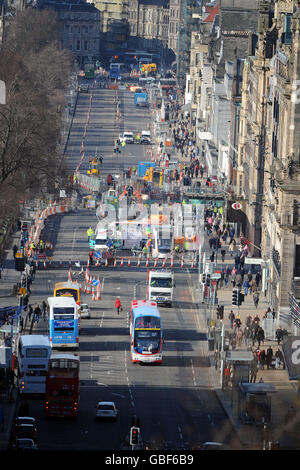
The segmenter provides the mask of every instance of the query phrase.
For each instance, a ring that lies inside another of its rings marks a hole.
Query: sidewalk
[[[272,442],[279,442],[280,449],[299,449],[300,443],[300,399],[297,394],[297,381],[290,381],[288,377],[288,373],[281,364],[281,369],[269,369],[265,366],[264,370],[258,369],[256,383],[262,378],[263,382],[273,384],[277,392],[271,395],[271,416],[270,429],[272,433]],[[244,449],[262,449],[262,427],[251,424],[243,424],[239,419],[237,406],[238,402],[238,395],[236,391],[233,392],[231,387],[224,390],[221,389],[220,380],[220,367],[216,370],[215,366],[214,353],[210,352],[211,369],[214,386],[217,396],[232,424],[235,428]],[[258,314],[261,327],[263,315],[270,306],[261,292],[258,308],[256,309],[251,295],[245,296],[245,300],[239,308],[240,317],[242,324],[242,329],[245,324],[246,316],[250,314],[252,317]],[[224,305],[224,314],[223,321],[218,321],[225,326],[225,331],[230,331],[230,323],[227,315],[232,309],[237,317],[237,307],[232,305],[232,284],[229,282],[228,286],[218,289],[217,293],[218,299],[218,304]],[[260,348],[267,350],[271,345],[274,355],[278,347],[277,340],[270,338],[264,341]],[[253,348],[251,345],[248,349],[243,341],[241,347],[236,347],[235,351],[249,351],[250,348],[254,353],[257,348],[257,342]],[[287,424],[286,417],[291,406],[294,410],[294,418]],[[225,262],[217,265],[216,270],[221,267],[227,265],[231,266],[230,259],[226,257]],[[217,305],[215,305],[212,321],[217,321],[215,312]],[[275,325],[279,323],[279,318],[275,318]],[[207,308],[202,303],[202,309]]]
[[[5,252],[3,260],[3,269],[0,281],[0,307],[15,306],[18,304],[17,296],[13,294],[13,287],[20,279],[20,275],[21,273],[15,270],[15,264],[12,249],[15,243],[18,246],[20,238],[20,231],[16,231],[11,236],[9,245]],[[11,427],[15,414],[18,401],[18,395],[17,390],[15,387],[10,398],[7,393],[5,395],[1,395],[0,400],[0,405],[2,417],[2,420],[0,424],[0,451],[8,449],[7,448],[10,435]]]

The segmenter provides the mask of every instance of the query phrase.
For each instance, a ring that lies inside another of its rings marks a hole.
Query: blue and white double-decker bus
[[[115,79],[120,80],[121,78],[121,68],[122,64],[118,63],[111,63],[110,65],[110,69],[109,76],[111,80]]]
[[[49,313],[49,328],[50,344],[52,348],[64,348],[75,349],[79,347],[79,316],[78,312],[79,308],[73,297],[48,297]]]
[[[130,321],[131,353],[132,362],[149,363],[162,363],[162,358],[163,336],[160,314],[156,302],[144,300],[134,300],[131,302]]]

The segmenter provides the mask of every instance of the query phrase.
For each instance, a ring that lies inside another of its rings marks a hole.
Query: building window
[[[87,40],[85,40],[84,43],[84,50],[87,51],[88,49],[88,45],[89,45]]]
[[[80,48],[80,40],[77,40],[76,43],[76,49],[77,51],[80,50],[81,46]]]

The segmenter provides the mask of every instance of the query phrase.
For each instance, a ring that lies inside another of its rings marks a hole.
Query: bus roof
[[[77,282],[69,281],[64,281],[66,282],[61,282],[57,283],[54,285],[54,289],[68,288],[72,288],[79,289],[80,287],[78,283]]]
[[[131,302],[132,312],[134,316],[147,315],[156,317],[160,318],[160,315],[159,311],[157,307],[157,303],[152,301],[142,300],[134,300]]]
[[[61,307],[73,306],[77,305],[75,301],[74,297],[64,296],[60,297],[48,297],[48,299],[47,300],[50,307],[58,307],[63,306]]]
[[[38,346],[42,346],[51,347],[50,344],[50,340],[48,336],[46,335],[31,335],[27,334],[29,335],[22,335],[20,336],[20,340],[23,346],[27,347],[28,346],[33,346],[37,347]]]
[[[50,355],[50,360],[64,359],[71,360],[75,360],[79,361],[80,360],[78,355],[73,354],[69,353],[54,353]]]

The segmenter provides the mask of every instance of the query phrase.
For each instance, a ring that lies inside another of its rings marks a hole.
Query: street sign
[[[240,210],[242,208],[242,204],[237,202],[235,204],[234,202],[231,206],[232,208],[236,210]]]
[[[211,274],[211,280],[216,280],[221,279],[222,275],[221,277],[221,273],[215,273]]]

